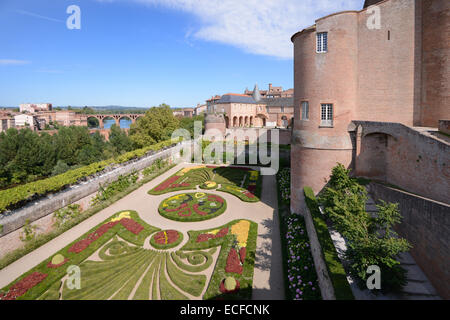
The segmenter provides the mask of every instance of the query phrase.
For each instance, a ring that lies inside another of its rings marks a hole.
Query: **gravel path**
[[[191,164],[180,164],[108,207],[37,249],[6,267],[0,271],[0,288],[6,285],[79,237],[115,213],[122,210],[136,210],[141,218],[149,224],[164,229],[176,229],[185,235],[183,242],[177,248],[183,246],[188,240],[187,231],[216,228],[236,219],[248,219],[258,223],[258,233],[253,288],[253,299],[284,299],[281,248],[281,243],[280,239],[275,176],[263,176],[262,201],[255,203],[247,203],[230,194],[213,190],[209,190],[205,192],[219,195],[227,201],[227,211],[216,218],[199,222],[180,222],[169,220],[159,215],[158,208],[161,201],[171,196],[190,191],[181,191],[155,196],[147,194],[148,191],[176,172]]]

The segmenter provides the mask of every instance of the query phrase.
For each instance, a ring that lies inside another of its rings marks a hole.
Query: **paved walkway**
[[[209,190],[206,192],[219,195],[227,201],[227,211],[216,218],[199,222],[178,222],[166,219],[158,214],[158,207],[161,201],[171,196],[189,191],[182,191],[169,193],[157,196],[150,195],[146,192],[151,189],[179,170],[192,164],[180,164],[133,192],[44,245],[6,267],[0,271],[0,288],[5,286],[22,274],[26,272],[115,213],[122,210],[135,210],[144,221],[151,225],[164,229],[174,229],[184,233],[184,239],[179,248],[188,241],[187,231],[208,229],[218,227],[236,219],[248,219],[258,223],[258,231],[253,288],[253,299],[284,299],[281,248],[281,242],[279,228],[276,187],[276,176],[263,176],[262,201],[255,203],[247,203],[230,194],[213,190]]]

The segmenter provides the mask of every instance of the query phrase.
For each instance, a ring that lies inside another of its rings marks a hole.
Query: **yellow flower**
[[[211,188],[216,186],[217,185],[216,182],[212,181],[206,181],[205,184],[208,188]]]
[[[206,233],[210,234],[215,235],[221,230],[218,229],[213,230]]]
[[[126,212],[122,212],[118,215],[120,216],[114,217],[116,218],[111,219],[111,223],[112,222],[120,221],[122,218],[126,218],[131,219],[130,213],[131,214],[129,211],[124,211]]]
[[[200,193],[196,193],[195,196],[197,199],[202,198],[207,194],[203,193],[199,192]]]
[[[246,220],[242,220],[232,226],[231,229],[231,234],[236,235],[238,243],[240,247],[245,247],[247,242],[249,230],[250,228],[250,222]]]

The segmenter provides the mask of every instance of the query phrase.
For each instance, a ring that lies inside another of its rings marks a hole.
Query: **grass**
[[[203,251],[186,252],[180,251],[170,253],[173,260],[177,266],[181,269],[191,272],[195,273],[197,272],[201,272],[207,269],[213,262],[212,253]],[[185,264],[181,259],[187,259],[192,264]],[[200,258],[194,258],[198,256]]]
[[[102,210],[108,207],[117,201],[131,193],[150,181],[174,167],[176,165],[171,165],[157,171],[153,174],[145,177],[134,184],[125,190],[113,196],[109,199],[90,208],[74,219],[66,223],[61,227],[55,229],[49,233],[37,235],[33,240],[29,241],[21,248],[19,248],[7,254],[0,259],[0,270],[29,253],[55,238],[90,217]]]
[[[305,187],[304,192],[307,205],[310,211],[320,244],[329,275],[334,288],[335,296],[337,300],[353,300],[354,298],[352,291],[346,277],[346,272],[339,258],[329,232],[328,227],[321,213],[313,191],[310,187]]]

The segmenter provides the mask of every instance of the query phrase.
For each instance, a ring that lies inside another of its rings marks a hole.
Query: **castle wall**
[[[353,121],[358,125],[362,125],[362,131],[360,147],[356,151],[355,169],[356,175],[384,181],[416,194],[438,201],[450,204],[450,144],[433,136],[425,131],[419,131],[397,123],[375,122],[367,122]]]
[[[392,0],[379,3],[381,22],[381,29],[369,29],[366,22],[370,16],[365,9],[358,14],[358,110],[355,119],[364,120],[397,122],[413,126],[414,118],[418,119],[419,115],[414,98],[415,76],[415,52],[421,48],[415,48],[415,28],[416,10],[411,0]]]
[[[443,120],[450,119],[450,24],[450,1],[446,0],[423,0],[422,11],[423,12],[422,23],[423,28],[422,39],[423,46],[422,53],[423,58],[422,69],[422,86],[421,105],[422,109],[421,116],[421,123],[423,126],[438,127],[438,120]]]
[[[333,167],[339,162],[347,166],[351,165],[352,155],[352,144],[347,128],[350,122],[355,116],[357,96],[357,12],[345,12],[318,20],[315,29],[308,30],[294,37],[294,75],[295,91],[294,104],[295,108],[291,158],[292,177],[291,182],[291,211],[301,213],[304,209],[304,202],[303,187],[311,186],[316,193],[322,189]],[[328,127],[321,126],[321,104],[333,104],[333,127]],[[316,53],[316,32],[328,32],[328,53]],[[302,101],[309,101],[309,120],[302,120],[300,107]]]
[[[441,296],[445,299],[450,299],[450,273],[448,261],[450,254],[450,222],[449,218],[450,212],[450,206],[424,198],[396,189],[391,188],[377,183],[369,183],[369,190],[375,201],[382,200],[389,202],[399,203],[399,209],[403,218],[402,223],[397,226],[396,230],[403,237],[410,241],[413,246],[410,252],[414,259],[421,268]]]

